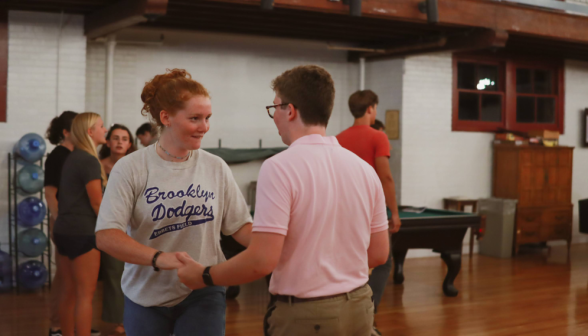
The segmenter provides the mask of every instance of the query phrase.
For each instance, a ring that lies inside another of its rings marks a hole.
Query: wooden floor
[[[555,247],[548,255],[547,250],[526,254],[513,259],[496,259],[477,255],[470,259],[465,255],[461,272],[455,283],[461,293],[455,298],[444,297],[440,286],[446,270],[439,258],[406,259],[405,267],[405,285],[388,284],[376,321],[383,335],[403,336],[470,335],[550,335],[588,335],[588,244],[573,245],[571,260],[566,262],[566,247]],[[0,294],[0,336],[35,336],[46,335],[49,324],[47,313],[48,296],[46,292],[19,294]],[[226,336],[262,336],[262,320],[268,299],[265,282],[258,281],[242,287],[242,291],[237,300],[228,301]],[[95,314],[98,318],[100,308],[99,291],[95,304]]]

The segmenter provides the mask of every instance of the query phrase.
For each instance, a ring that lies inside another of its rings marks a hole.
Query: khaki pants
[[[343,296],[329,299],[296,303],[292,303],[277,301],[271,304],[265,317],[264,326],[266,336],[306,336],[310,335],[355,336],[369,336],[372,330],[374,315],[374,308],[372,300],[372,291],[367,284],[362,287]]]
[[[108,254],[101,252],[101,274],[103,282],[103,301],[102,320],[108,323],[119,324],[123,324],[124,308],[124,295],[121,286],[121,280],[125,263],[116,259]]]

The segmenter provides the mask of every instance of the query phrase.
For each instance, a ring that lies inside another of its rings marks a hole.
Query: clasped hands
[[[203,281],[202,275],[205,268],[204,266],[193,259],[185,252],[168,253],[164,252],[157,258],[156,265],[162,270],[177,270],[178,276],[181,282],[189,288],[193,290],[204,288],[206,285]]]

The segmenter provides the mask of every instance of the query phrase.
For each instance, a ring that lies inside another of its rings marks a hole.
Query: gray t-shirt
[[[186,252],[195,260],[206,266],[217,264],[226,261],[220,246],[220,233],[231,236],[245,224],[252,221],[244,198],[227,164],[220,158],[202,150],[195,150],[186,162],[171,162],[163,160],[156,152],[154,144],[124,157],[117,162],[112,170],[99,213],[96,231],[108,229],[119,229],[124,231],[141,244],[166,252]],[[145,307],[154,306],[175,306],[188,296],[191,290],[179,282],[176,270],[155,272],[151,266],[143,266],[126,263],[122,279],[122,288],[125,295],[134,302]]]
[[[97,180],[101,180],[101,168],[100,163],[97,158],[82,150],[78,149],[74,149],[68,156],[63,165],[61,172],[61,176],[59,190],[59,199],[58,216],[54,226],[54,232],[67,235],[94,235],[97,217],[91,205],[86,186],[90,181]]]

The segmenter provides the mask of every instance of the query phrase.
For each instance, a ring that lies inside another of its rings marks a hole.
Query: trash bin
[[[484,236],[479,242],[479,254],[499,258],[510,258],[512,255],[517,200],[494,198],[480,199],[478,204],[479,214],[486,216],[486,226]]]

